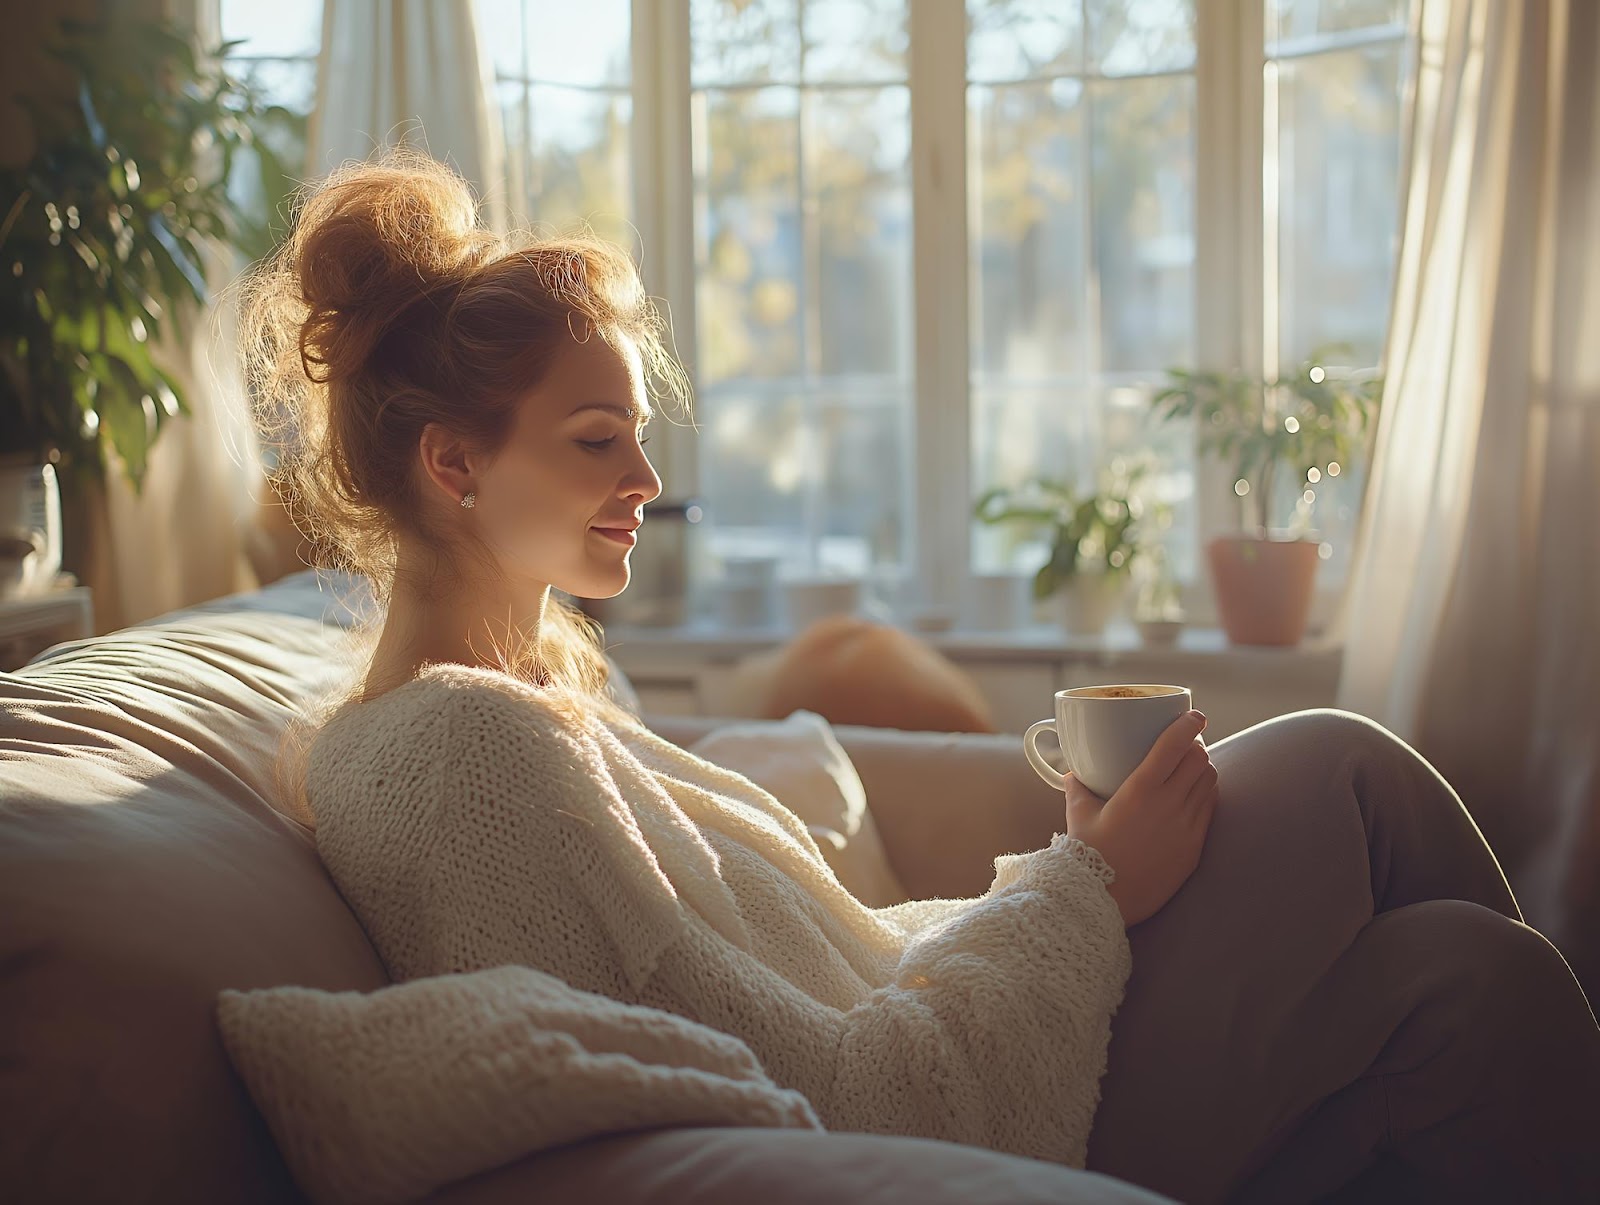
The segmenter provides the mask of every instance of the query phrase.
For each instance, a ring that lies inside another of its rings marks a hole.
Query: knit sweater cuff
[[[1050,844],[1042,849],[1019,854],[1000,855],[994,859],[995,878],[987,894],[991,895],[1012,885],[1038,860],[1066,858],[1082,865],[1084,869],[1108,887],[1115,879],[1115,871],[1104,859],[1098,850],[1086,844],[1080,839],[1058,833],[1054,835]]]

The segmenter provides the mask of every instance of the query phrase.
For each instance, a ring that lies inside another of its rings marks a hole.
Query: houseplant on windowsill
[[[1033,577],[1033,595],[1036,600],[1059,596],[1062,622],[1070,635],[1097,637],[1125,601],[1135,565],[1150,553],[1153,533],[1170,522],[1170,507],[1145,500],[1137,488],[1149,465],[1130,465],[1119,457],[1104,474],[1095,492],[1081,493],[1068,483],[1039,477],[1014,488],[996,487],[981,495],[973,514],[984,524],[1017,524],[1045,532],[1050,547],[1047,559]]]
[[[1322,479],[1340,476],[1361,451],[1381,394],[1382,379],[1376,372],[1341,369],[1328,363],[1349,350],[1335,345],[1319,351],[1287,375],[1267,380],[1241,373],[1167,370],[1172,382],[1151,400],[1159,421],[1193,418],[1198,452],[1215,454],[1229,465],[1234,494],[1240,505],[1240,532],[1212,539],[1206,547],[1220,619],[1231,643],[1245,645],[1296,645],[1305,633],[1320,554],[1320,541],[1309,537],[1311,501],[1303,493],[1285,527],[1272,528],[1275,483],[1287,472],[1312,496]]]
[[[206,57],[195,50],[190,32],[107,4],[94,21],[63,20],[16,97],[30,118],[16,160],[0,166],[0,522],[44,509],[50,537],[47,561],[62,559],[60,509],[85,514],[104,504],[100,490],[109,467],[141,489],[151,449],[167,422],[187,412],[180,375],[167,369],[160,344],[173,356],[180,324],[208,300],[207,248],[223,239],[254,254],[267,249],[275,216],[244,213],[226,191],[235,155],[252,155],[267,187],[286,173],[260,131],[296,120],[221,67],[223,48]]]

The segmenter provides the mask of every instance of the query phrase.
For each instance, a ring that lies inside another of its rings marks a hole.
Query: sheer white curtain
[[[369,158],[386,147],[404,144],[429,153],[460,171],[480,199],[483,219],[494,230],[506,228],[502,137],[493,97],[493,69],[472,0],[324,0],[321,50],[317,61],[315,97],[307,132],[306,178],[313,183],[347,160]],[[265,581],[302,566],[307,549],[281,506],[271,501],[260,509],[252,556]]]
[[[383,147],[405,143],[450,164],[467,179],[482,200],[484,219],[493,229],[504,229],[503,153],[498,113],[493,103],[493,62],[483,45],[475,5],[469,0],[325,0],[322,47],[317,69],[317,99],[308,130],[308,173],[319,177],[346,159],[365,159]]]
[[[1530,921],[1561,948],[1592,993],[1600,984],[1600,481],[1600,77],[1600,6],[1589,0],[1421,0],[1417,81],[1409,133],[1408,192],[1387,361],[1387,380],[1356,565],[1341,622],[1347,642],[1339,705],[1372,716],[1413,744],[1456,786],[1506,868]]]

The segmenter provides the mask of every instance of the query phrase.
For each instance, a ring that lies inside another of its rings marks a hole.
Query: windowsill
[[[1321,635],[1309,635],[1300,645],[1289,647],[1231,646],[1221,628],[1195,627],[1183,629],[1173,645],[1144,644],[1137,628],[1127,621],[1112,621],[1100,637],[1072,637],[1055,625],[1039,623],[1003,633],[956,628],[940,633],[909,632],[936,649],[958,660],[1022,662],[1053,661],[1096,661],[1103,664],[1222,665],[1297,668],[1338,664],[1343,646]],[[783,645],[795,634],[785,626],[731,629],[707,618],[672,627],[613,625],[605,627],[607,651],[627,657],[683,659],[722,665]]]

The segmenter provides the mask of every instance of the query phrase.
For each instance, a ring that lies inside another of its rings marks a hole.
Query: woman
[[[1198,712],[1175,721],[1125,786],[1104,802],[1069,777],[1064,832],[1039,851],[997,858],[995,882],[982,897],[867,908],[840,887],[801,823],[760,787],[667,744],[606,698],[604,657],[581,617],[550,596],[610,597],[624,589],[642,509],[662,488],[643,450],[653,394],[686,395],[627,257],[595,240],[503,241],[481,230],[463,182],[430,159],[405,155],[341,170],[306,198],[290,241],[251,281],[247,347],[261,411],[290,425],[285,480],[303,523],[373,582],[387,605],[369,667],[311,744],[304,785],[322,856],[397,980],[522,961],[583,989],[677,1013],[744,1039],[776,1082],[804,1092],[827,1127],[947,1138],[1101,1170],[1187,1200],[1600,1200],[1600,1162],[1590,1149],[1600,1091],[1600,1031],[1564,960],[1520,918],[1499,867],[1451,790],[1415,753],[1376,725],[1338,712],[1296,713],[1206,748]]]

